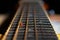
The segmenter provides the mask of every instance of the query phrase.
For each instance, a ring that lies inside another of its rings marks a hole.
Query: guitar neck
[[[25,3],[27,2],[23,3],[21,4],[23,5],[21,5],[19,10],[17,10],[21,12],[17,12],[15,17],[14,17],[13,21],[10,25],[10,26],[7,30],[5,34],[2,39],[3,40],[58,40],[55,32],[50,22],[42,8],[39,3],[35,2],[27,3],[29,2]],[[21,24],[24,24],[22,26],[18,24],[23,23]],[[20,22],[21,23],[19,23],[19,22]]]

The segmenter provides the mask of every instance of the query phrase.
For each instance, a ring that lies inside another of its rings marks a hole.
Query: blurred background
[[[15,13],[17,10],[19,6],[19,3],[18,2],[22,0],[0,0],[0,34],[4,34],[5,31],[8,27],[15,14]],[[45,10],[47,11],[51,20],[51,22],[53,25],[54,30],[55,30],[59,37],[60,35],[60,30],[59,32],[60,26],[60,0],[41,0],[43,1]]]

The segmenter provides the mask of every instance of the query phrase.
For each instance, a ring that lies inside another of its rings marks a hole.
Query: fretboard
[[[8,31],[7,33],[7,30],[5,34],[2,39],[3,40],[58,40],[55,32],[50,22],[45,13],[42,9],[42,8],[39,3],[35,2],[37,3],[33,2],[35,3],[23,3],[22,6],[19,7],[21,7],[20,10],[17,10],[21,12],[18,12],[15,18],[12,23],[13,24],[9,24],[12,25],[7,29]],[[22,22],[23,25],[22,26],[20,25]],[[10,29],[9,30],[9,28],[10,28]]]

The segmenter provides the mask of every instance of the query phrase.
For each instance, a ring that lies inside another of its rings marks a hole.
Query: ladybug
[[[22,21],[20,24],[20,27],[24,26],[23,25]]]

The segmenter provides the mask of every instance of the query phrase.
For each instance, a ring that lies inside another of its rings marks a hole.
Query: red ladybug
[[[24,26],[23,25],[22,21],[20,24],[20,27]]]

